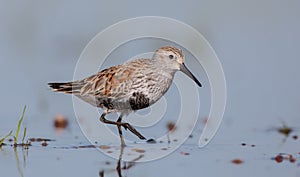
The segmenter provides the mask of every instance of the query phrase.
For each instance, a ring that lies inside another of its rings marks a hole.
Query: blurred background
[[[215,50],[222,64],[226,79],[227,87],[227,105],[222,126],[211,144],[218,144],[216,153],[223,155],[222,145],[233,145],[237,146],[244,141],[260,144],[262,148],[257,159],[271,158],[261,155],[268,151],[274,139],[278,140],[279,144],[282,137],[268,138],[260,138],[261,134],[280,126],[284,123],[295,127],[295,132],[300,122],[300,72],[299,68],[300,64],[300,25],[299,21],[300,11],[300,1],[294,0],[282,1],[278,0],[252,1],[173,1],[88,1],[32,1],[28,0],[20,1],[2,1],[0,8],[0,76],[1,83],[0,102],[1,106],[0,117],[0,136],[15,128],[22,111],[24,105],[27,105],[25,124],[30,136],[56,137],[52,126],[54,117],[59,113],[69,118],[70,123],[76,127],[76,120],[73,109],[72,97],[54,93],[49,90],[47,83],[53,81],[67,81],[72,80],[75,67],[80,54],[89,41],[98,33],[114,23],[130,18],[150,15],[174,18],[190,25],[203,34]],[[275,169],[274,175],[289,173],[293,176],[300,175],[299,167],[288,167],[278,172],[273,165],[264,165],[256,172],[258,176],[266,175]],[[219,165],[219,171],[213,170],[199,173],[210,175],[223,174],[227,172],[232,176],[236,176],[256,167],[254,161],[250,166],[231,172]],[[285,146],[278,146],[279,150],[274,152],[290,151],[294,144],[289,144]],[[147,169],[147,164],[142,164],[131,176],[137,176],[143,169]],[[74,136],[83,137],[78,127],[71,130]],[[129,58],[139,53],[127,54],[123,51],[118,54]],[[191,176],[197,176],[197,168],[191,168]],[[134,49],[134,42],[130,42],[130,47]],[[219,158],[213,158],[212,163],[216,162]],[[122,63],[116,59],[113,64]],[[167,162],[159,161],[165,167]],[[137,41],[137,48],[142,48]],[[190,161],[196,161],[200,156]],[[148,170],[149,174],[156,174]],[[175,170],[174,174],[179,175]]]

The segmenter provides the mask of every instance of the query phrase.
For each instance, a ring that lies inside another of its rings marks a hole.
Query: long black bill
[[[180,71],[182,71],[184,73],[194,81],[196,82],[199,87],[202,87],[202,85],[198,80],[188,69],[183,62],[180,66]]]

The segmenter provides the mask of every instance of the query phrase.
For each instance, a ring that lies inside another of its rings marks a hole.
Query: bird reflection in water
[[[122,158],[124,151],[124,149],[125,147],[121,145],[120,148],[120,152],[119,157],[116,168],[113,171],[116,171],[117,172],[119,177],[123,177],[122,172],[128,170],[134,166],[136,165],[136,161],[140,160],[145,155],[140,155],[136,158],[131,161],[127,162],[123,162],[122,164]],[[105,173],[111,173],[112,171],[110,170],[103,170],[99,171],[99,177],[105,177]]]

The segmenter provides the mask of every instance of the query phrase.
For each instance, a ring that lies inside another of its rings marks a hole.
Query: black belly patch
[[[136,110],[145,108],[149,106],[150,99],[146,97],[143,93],[138,92],[134,92],[132,95],[132,97],[130,97],[129,102],[130,105],[132,110]]]
[[[124,110],[128,109],[137,110],[145,108],[149,106],[150,104],[150,99],[148,98],[143,94],[139,92],[134,92],[131,97],[130,97],[128,102],[121,102],[114,100],[110,99],[112,98],[102,99],[104,98],[99,98],[97,101],[97,107],[105,108],[111,110],[115,109],[118,110]]]

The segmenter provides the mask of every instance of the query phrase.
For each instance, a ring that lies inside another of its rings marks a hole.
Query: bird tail
[[[59,92],[63,92],[69,94],[73,94],[80,93],[80,89],[82,88],[82,85],[78,83],[74,82],[68,82],[66,83],[48,83],[48,85],[54,90],[52,91]]]

